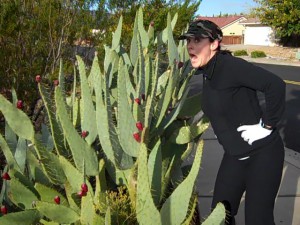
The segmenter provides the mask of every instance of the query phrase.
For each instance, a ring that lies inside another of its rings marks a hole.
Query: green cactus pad
[[[85,196],[81,198],[81,213],[80,218],[81,224],[92,224],[96,216],[97,218],[97,216],[93,200],[92,192],[90,190],[92,189],[89,189],[89,191]]]
[[[75,99],[74,97],[74,101],[72,107],[72,123],[75,128],[79,122],[80,121],[78,121],[80,117],[79,112],[80,106],[79,108],[80,99],[76,97]]]
[[[223,225],[225,224],[225,220],[226,214],[224,205],[222,203],[218,203],[216,207],[213,211],[208,217],[202,224],[203,225]]]
[[[27,155],[27,161],[29,176],[32,179],[36,182],[38,182],[48,186],[52,185],[51,181],[49,179],[44,172],[42,167],[39,161],[36,157],[32,150],[28,150]]]
[[[92,147],[87,144],[80,136],[76,130],[73,126],[71,121],[68,115],[65,104],[62,97],[61,90],[58,88],[56,88],[55,93],[55,97],[57,109],[57,113],[59,118],[65,135],[71,150],[74,161],[77,168],[83,173],[83,160],[85,163],[85,170],[87,175],[96,175],[98,171],[98,162],[96,154]]]
[[[28,116],[22,111],[16,108],[16,106],[9,102],[4,96],[0,95],[0,110],[3,114],[7,122],[12,130],[20,137],[29,140],[33,140],[34,136],[34,129],[32,124]]]
[[[20,172],[21,172],[21,170],[18,164],[13,155],[11,150],[8,145],[8,144],[2,136],[0,133],[0,147],[4,155],[8,165],[10,169],[14,169]]]
[[[147,33],[144,27],[143,20],[143,11],[141,7],[140,7],[137,13],[138,17],[138,30],[141,37],[142,43],[142,47],[144,48],[148,47],[149,43],[149,38]]]
[[[94,200],[95,204],[99,206],[100,207],[100,211],[104,210],[103,202],[104,203],[106,202],[106,198],[107,184],[105,174],[105,163],[104,159],[101,159],[99,162],[99,175],[96,176],[96,183]]]
[[[94,217],[92,225],[100,225],[105,224],[105,218],[97,214],[96,215],[95,217]]]
[[[95,122],[96,117],[95,110],[93,103],[91,91],[87,80],[86,73],[85,65],[81,57],[77,56],[77,60],[78,64],[80,78],[81,90],[80,112],[81,124],[81,130],[84,131],[88,131],[88,135],[85,139],[86,142],[90,145],[94,142],[97,136],[97,128]],[[98,57],[94,57],[95,64],[93,65],[98,65]]]
[[[40,93],[48,115],[49,123],[53,139],[55,148],[58,154],[61,154],[66,156],[68,154],[64,147],[64,137],[59,124],[56,118],[56,114],[54,108],[55,107],[49,91],[43,84],[39,84],[38,87],[39,87],[39,91]]]
[[[122,60],[121,59],[119,63],[118,80],[118,134],[120,142],[120,143],[124,151],[129,155],[135,157],[137,157],[137,155],[140,144],[133,138],[133,134],[138,131],[136,127],[136,121],[135,121],[129,105],[128,103],[125,78],[125,70],[127,70]]]
[[[161,141],[159,140],[156,144],[152,150],[149,155],[148,163],[148,167],[149,181],[151,185],[151,191],[154,202],[156,206],[158,206],[161,198],[162,178],[162,162],[161,145]]]
[[[173,33],[172,25],[171,22],[171,18],[170,14],[168,14],[167,23],[168,39],[167,38],[168,45],[168,49],[169,65],[173,65],[175,61],[177,61],[179,60],[179,56],[176,44],[174,40]],[[178,14],[174,15],[177,16],[177,15]]]
[[[163,30],[162,35],[162,39],[163,43],[167,43],[168,39],[168,32],[169,28],[168,26]],[[171,30],[173,31],[177,22],[178,16],[178,14],[176,13],[173,18],[171,22]],[[168,14],[168,18],[169,16],[171,14]]]
[[[15,148],[16,150],[17,142],[17,137],[16,135],[10,127],[6,121],[5,122],[5,138],[7,142],[7,144],[14,155]]]
[[[128,102],[131,106],[132,102],[131,102],[132,100],[132,98],[133,100],[135,95],[136,97],[136,93],[132,83],[130,79],[130,77],[127,66],[126,65],[125,75],[124,73],[126,81],[127,96],[129,96],[128,101]]]
[[[138,12],[136,12],[136,14],[133,30],[133,36],[131,41],[130,52],[130,58],[132,65],[135,65],[138,59],[138,42],[137,38],[138,30]]]
[[[185,179],[175,190],[163,205],[160,212],[161,216],[164,220],[164,224],[166,225],[170,224],[171,225],[181,224],[186,217],[191,197],[193,193],[194,187],[195,182],[200,168],[203,146],[203,139],[197,147],[196,155],[195,156],[191,171]]]
[[[59,84],[60,87],[63,92],[63,96],[65,100],[66,99],[65,88],[65,76],[63,70],[63,63],[62,58],[60,58],[59,63],[60,63],[59,68],[59,74],[58,78]]]
[[[110,208],[107,208],[107,210],[105,216],[105,225],[111,225],[111,215]]]
[[[184,126],[174,131],[175,132],[171,135],[170,140],[171,142],[179,144],[186,144],[190,142],[195,139],[195,138],[201,134],[208,128],[209,125],[210,124],[205,122],[198,125],[199,124],[193,124],[189,126]]]
[[[156,93],[157,97],[159,95],[161,95],[161,94],[166,88],[168,81],[170,77],[170,74],[171,70],[169,70],[165,71],[162,75],[159,76],[157,84],[157,89]]]
[[[187,218],[185,220],[182,224],[183,225],[188,225],[192,224],[194,218],[194,214],[196,210],[198,201],[198,197],[196,194],[192,199],[190,203],[190,207],[188,211],[189,211],[188,214]],[[211,225],[213,225],[212,223]]]
[[[109,160],[113,163],[116,164],[114,153],[110,137],[109,130],[109,126],[108,115],[102,93],[103,78],[100,72],[100,67],[98,73],[95,74],[95,83],[96,103],[96,116],[98,132],[99,137],[101,145],[106,156],[108,160]]]
[[[137,91],[136,93],[138,98],[139,96],[140,98],[141,94],[145,94],[145,58],[143,52],[142,41],[141,36],[142,35],[138,34],[138,47],[139,51],[138,60],[138,78]]]
[[[40,222],[41,224],[46,225],[59,225],[61,224],[51,221],[47,221],[43,219],[41,219]]]
[[[156,97],[158,76],[159,70],[158,57],[156,57],[155,62],[155,69],[151,79],[151,92],[149,97],[147,97],[147,100],[145,110],[145,127],[149,127],[151,125],[154,112],[155,98]]]
[[[42,216],[40,214],[37,210],[25,210],[25,211],[10,213],[4,216],[0,217],[0,224],[3,225],[27,225],[38,224],[38,222]]]
[[[108,86],[105,78],[102,82],[101,72],[96,74],[95,81],[96,103],[96,114],[98,133],[101,145],[102,148],[108,160],[112,163],[119,168],[124,169],[128,169],[133,165],[133,161],[131,157],[122,150],[117,134],[114,122],[112,116],[112,109],[110,101]],[[104,100],[103,96],[102,92],[104,92]],[[101,88],[103,83],[103,89]]]
[[[9,186],[8,193],[9,199],[17,206],[22,209],[32,209],[33,207],[32,203],[38,200],[39,199],[39,195],[37,191],[35,190],[33,186],[29,181],[25,182],[23,180],[27,178],[22,177],[20,173],[16,172],[12,178],[9,182]]]
[[[74,223],[80,219],[80,216],[72,209],[62,205],[59,205],[51,203],[39,201],[38,201],[34,204],[36,204],[36,209],[42,214],[46,217],[55,222],[63,224],[69,224]]]
[[[59,196],[60,198],[60,204],[68,207],[69,205],[67,199],[60,193],[54,189],[52,188],[39,183],[36,183],[35,186],[35,188],[38,192],[41,197],[41,199],[40,200],[45,202],[54,203],[54,200],[55,196]]]
[[[117,28],[114,33],[113,35],[112,44],[112,50],[114,50],[120,45],[121,33],[122,29],[122,25],[123,17],[121,16],[119,20]]]
[[[27,141],[25,139],[21,138],[19,138],[15,153],[15,159],[17,162],[22,172],[23,173],[25,169],[26,160],[27,150]]]
[[[155,36],[153,35],[155,34],[154,31],[154,26],[150,25],[149,24],[148,31],[149,42],[152,44],[154,41]]]
[[[137,191],[136,205],[136,209],[137,217],[139,224],[144,225],[157,225],[162,224],[161,218],[159,212],[154,203],[151,193],[151,189],[149,181],[148,169],[147,160],[147,147],[143,144],[142,143],[140,151],[139,149],[138,166]]]
[[[150,57],[146,57],[148,58],[145,58],[145,90],[144,92],[145,96],[149,96],[148,95],[151,90],[150,87],[151,89],[151,78],[153,75],[153,66],[152,59]]]
[[[182,78],[183,77],[181,82],[183,82],[183,83],[180,88],[178,92],[177,97],[178,99],[182,98],[182,97],[184,94],[188,86],[190,80],[193,75],[195,70],[191,70],[191,71],[187,69],[184,72],[188,73],[186,74],[182,74]]]
[[[72,114],[72,118],[73,126],[75,126],[76,128],[77,122],[79,111],[79,100],[77,96],[76,98],[77,92],[77,79],[76,68],[74,67],[73,79],[73,84],[71,100]],[[91,82],[90,79],[92,78],[91,74],[89,77],[89,83],[92,88],[93,86],[92,80]],[[92,73],[94,66],[93,68],[93,64],[92,66],[91,73]]]
[[[53,184],[62,184],[65,182],[66,178],[56,155],[46,149],[40,142],[40,141],[35,138],[34,143],[33,141],[33,146],[35,149],[39,159],[41,163],[41,165],[45,174],[48,178]]]
[[[81,213],[80,204],[81,204],[80,200],[77,195],[77,193],[74,193],[74,191],[72,187],[68,181],[66,181],[64,185],[64,187],[67,199],[68,199],[68,202],[70,206],[70,208],[77,212],[79,214]]]
[[[176,81],[176,75],[175,77],[176,71],[174,67],[170,70],[168,82],[165,90],[161,98],[162,99],[162,103],[159,108],[158,118],[157,120],[156,127],[158,127],[165,116],[166,113],[170,104],[172,98],[172,94],[174,90],[174,85]]]
[[[60,155],[59,160],[61,165],[63,169],[68,181],[70,184],[72,188],[73,193],[76,193],[81,190],[81,185],[84,183],[85,179],[83,173],[82,173],[77,169],[65,158],[61,156]],[[87,180],[86,182],[88,186],[89,192],[93,194],[93,190],[91,186]]]
[[[158,128],[157,135],[159,135],[174,121],[177,117],[183,106],[184,102],[187,97],[189,90],[189,86],[185,91],[177,106],[173,109],[171,113],[166,116],[162,121],[159,127]]]

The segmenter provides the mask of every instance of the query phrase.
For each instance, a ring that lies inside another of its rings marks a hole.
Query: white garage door
[[[244,44],[247,45],[259,45],[268,46],[273,45],[273,43],[272,39],[273,39],[272,35],[273,33],[271,28],[269,27],[246,27],[244,35]]]

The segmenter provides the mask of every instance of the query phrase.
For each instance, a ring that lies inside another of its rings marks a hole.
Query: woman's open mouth
[[[195,54],[189,53],[189,55],[191,62],[195,62],[197,59],[198,58]]]

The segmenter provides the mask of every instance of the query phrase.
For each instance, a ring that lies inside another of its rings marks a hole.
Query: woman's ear
[[[211,44],[210,47],[211,51],[215,51],[219,46],[219,41],[218,40],[214,40]]]

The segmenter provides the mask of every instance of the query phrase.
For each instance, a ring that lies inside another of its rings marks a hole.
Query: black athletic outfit
[[[281,180],[284,157],[284,145],[276,127],[284,111],[285,105],[285,84],[282,79],[273,74],[242,59],[234,57],[229,53],[220,51],[204,67],[199,69],[203,76],[202,108],[204,113],[209,119],[220,144],[222,145],[225,151],[217,177],[214,190],[214,195],[212,205],[213,209],[218,202],[224,202],[233,217],[227,216],[228,224],[235,224],[234,220],[234,216],[237,212],[242,195],[246,190],[245,209],[245,213],[246,225],[274,225],[274,219],[273,214],[274,204]],[[251,125],[259,123],[261,117],[265,124],[273,127],[274,129],[270,135],[262,139],[256,141],[251,145],[244,141],[237,129],[240,125]],[[257,91],[265,93],[266,107],[264,114],[258,102]],[[243,161],[239,159],[249,156],[251,157]]]

